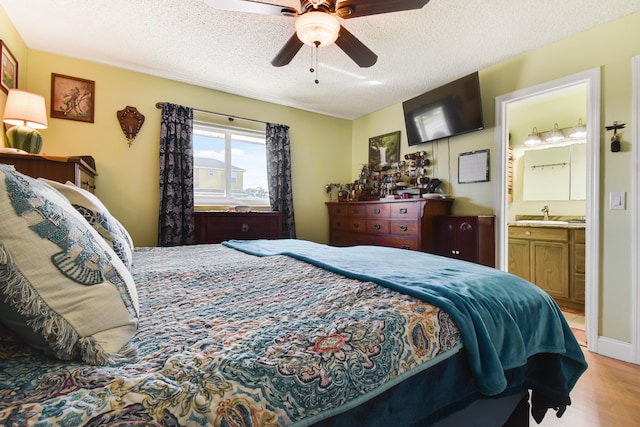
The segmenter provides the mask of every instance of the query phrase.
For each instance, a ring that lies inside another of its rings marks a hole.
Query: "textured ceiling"
[[[611,20],[640,10],[640,0],[431,0],[423,9],[343,20],[341,24],[378,55],[379,59],[372,68],[358,68],[335,44],[319,50],[319,84],[314,83],[315,76],[308,71],[312,63],[312,48],[304,46],[289,65],[278,68],[271,66],[270,61],[294,32],[294,18],[215,10],[199,0],[0,0],[2,6],[29,48],[100,63],[185,82],[234,94],[343,118],[354,119],[410,98],[439,85]],[[298,0],[264,1],[299,8]],[[612,39],[611,43],[629,43]]]

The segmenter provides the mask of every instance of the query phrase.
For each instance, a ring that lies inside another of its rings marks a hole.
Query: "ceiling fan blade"
[[[336,9],[337,15],[344,19],[380,14],[409,10],[420,9],[427,4],[430,0],[387,0],[383,1],[377,0],[343,0],[338,2]]]
[[[296,10],[286,6],[271,4],[250,0],[205,0],[205,3],[209,6],[216,9],[229,11],[253,13],[269,15],[298,15]]]
[[[281,49],[271,62],[272,66],[279,67],[289,64],[303,45],[304,43],[298,38],[296,33],[294,33]]]
[[[342,26],[341,27],[338,37],[335,42],[356,64],[363,68],[373,66],[377,61],[378,56],[351,33]]]

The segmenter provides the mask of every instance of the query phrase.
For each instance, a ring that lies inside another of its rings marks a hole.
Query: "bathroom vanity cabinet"
[[[508,246],[509,260],[508,271],[532,282],[543,289],[557,301],[559,305],[584,311],[585,289],[585,233],[584,226],[528,226],[510,225]]]

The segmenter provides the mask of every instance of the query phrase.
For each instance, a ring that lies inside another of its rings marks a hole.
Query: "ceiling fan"
[[[430,0],[300,0],[300,10],[291,7],[250,0],[205,0],[206,4],[216,9],[223,10],[292,17],[296,17],[296,31],[284,45],[271,62],[272,66],[279,67],[289,64],[304,44],[317,47],[330,45],[334,43],[340,47],[359,67],[369,67],[375,64],[378,56],[339,23],[338,18],[345,19],[423,8]]]

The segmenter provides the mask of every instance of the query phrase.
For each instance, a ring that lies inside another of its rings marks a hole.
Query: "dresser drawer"
[[[387,218],[390,216],[391,208],[390,204],[370,204],[366,206],[366,214],[367,218]]]
[[[569,230],[565,228],[539,227],[524,227],[512,226],[508,228],[508,238],[537,240],[558,241],[567,242],[569,237]]]
[[[366,220],[360,218],[354,217],[345,217],[339,218],[331,219],[331,226],[337,230],[353,232],[360,233],[366,233]]]
[[[419,223],[416,221],[406,220],[408,221],[396,220],[391,220],[389,223],[389,234],[394,235],[400,235],[417,236],[419,232]]]
[[[383,219],[377,219],[373,220],[367,220],[366,232],[373,234],[389,234],[390,228],[390,221]]]
[[[336,216],[347,216],[348,214],[348,207],[344,205],[334,204],[336,205],[329,205],[329,213],[331,217]]]
[[[278,212],[255,212],[245,213],[223,212],[196,212],[196,243],[219,243],[226,240],[235,239],[274,239],[282,237],[282,215]]]
[[[344,231],[332,231],[330,239],[330,245],[337,246],[347,246],[362,245],[366,245],[370,244],[370,236],[365,233],[356,233]]]
[[[403,218],[418,219],[420,216],[421,208],[418,204],[414,203],[395,203],[391,206],[391,210],[390,214],[391,218]]]
[[[368,244],[370,245],[379,246],[391,247],[403,249],[414,250],[419,250],[419,243],[417,239],[409,237],[378,236],[372,236]]]
[[[95,176],[91,173],[90,173],[83,169],[79,169],[79,186],[87,191],[94,192],[95,188],[96,188],[95,183]]]

